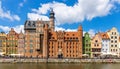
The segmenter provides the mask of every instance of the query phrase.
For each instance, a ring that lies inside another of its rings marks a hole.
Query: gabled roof
[[[99,33],[102,39],[110,39],[107,33]]]

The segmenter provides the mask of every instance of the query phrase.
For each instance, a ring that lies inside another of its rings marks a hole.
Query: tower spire
[[[50,18],[54,18],[52,19],[56,18],[53,16],[55,15],[52,7],[50,10]]]
[[[50,18],[49,16],[50,20],[50,27],[51,31],[54,31],[54,24],[55,16],[54,18],[55,12],[54,14],[53,8],[51,8],[50,13]]]

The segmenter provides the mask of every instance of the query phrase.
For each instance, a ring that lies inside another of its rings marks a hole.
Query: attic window
[[[69,36],[69,34],[66,35]]]
[[[28,22],[28,26],[31,26],[30,22],[29,24]]]
[[[35,23],[33,23],[33,26],[35,26]]]
[[[74,36],[76,34],[71,34]]]
[[[98,40],[95,40],[95,42],[98,42]]]
[[[105,37],[105,35],[102,36]]]
[[[51,38],[54,39],[54,37]]]

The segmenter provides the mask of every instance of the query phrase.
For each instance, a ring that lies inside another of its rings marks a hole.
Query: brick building
[[[15,32],[13,28],[11,28],[11,29],[7,35],[7,42],[6,53],[7,55],[12,54],[18,54],[18,33]]]
[[[22,30],[19,34],[18,39],[18,53],[20,56],[24,56],[24,43],[25,45],[24,37],[24,33],[23,35]]]
[[[79,26],[77,31],[76,32],[72,32],[58,31],[54,31],[55,26],[53,25],[55,24],[54,21],[55,19],[53,10],[51,10],[50,15],[50,20],[48,21],[43,21],[42,19],[40,20],[32,21],[28,20],[26,21],[24,26],[25,32],[25,57],[33,57],[50,58],[81,58],[82,56],[82,39],[83,33],[82,26]]]

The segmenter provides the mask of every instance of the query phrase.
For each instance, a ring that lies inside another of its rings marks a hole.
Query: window
[[[113,36],[113,31],[112,34]]]
[[[113,36],[111,36],[111,39],[113,39]]]
[[[110,46],[113,47],[113,45]]]
[[[98,40],[95,40],[95,42],[98,42]]]
[[[30,40],[30,42],[33,42],[33,40]]]
[[[103,51],[105,50],[103,49],[102,49]]]
[[[117,45],[114,46],[117,47]]]
[[[113,40],[110,42],[113,43]]]
[[[86,48],[88,45],[89,44],[86,44]]]
[[[115,49],[113,49],[113,52],[115,52]]]
[[[117,43],[117,40],[114,42]]]
[[[30,44],[30,47],[33,47],[33,44]]]
[[[115,39],[117,39],[117,36],[115,36]]]
[[[88,50],[91,51],[91,49]]]
[[[77,36],[76,39],[78,39]]]
[[[30,49],[30,53],[33,53],[33,49]]]
[[[54,39],[54,37],[51,38]]]

